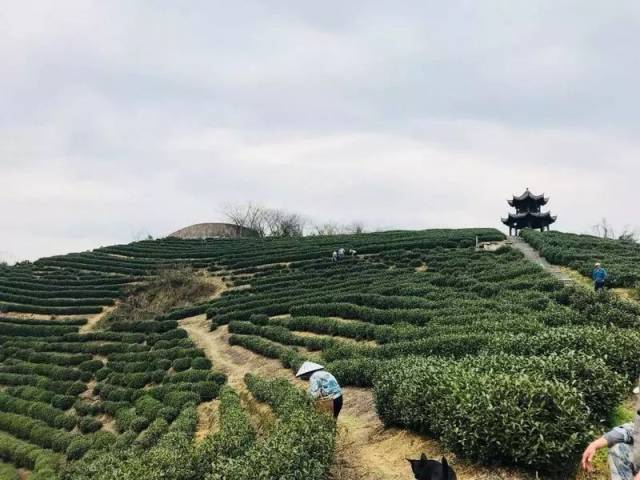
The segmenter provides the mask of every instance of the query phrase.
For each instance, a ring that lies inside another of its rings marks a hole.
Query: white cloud
[[[409,2],[401,5],[382,2],[326,2],[315,5],[292,2],[244,2],[233,7],[227,2],[65,1],[16,1],[0,12],[0,203],[0,251],[12,258],[30,258],[129,240],[143,230],[159,236],[191,223],[218,219],[222,203],[256,201],[300,211],[318,220],[361,221],[376,227],[496,226],[507,210],[505,198],[527,186],[550,193],[559,228],[582,232],[604,215],[615,225],[638,225],[633,181],[640,173],[636,91],[640,68],[630,62],[640,21],[639,4],[627,0],[605,8],[598,2],[535,2],[525,3]]]

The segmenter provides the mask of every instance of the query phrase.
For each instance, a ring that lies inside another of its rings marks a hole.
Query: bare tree
[[[619,240],[627,242],[636,242],[638,237],[638,234],[637,230],[631,228],[627,224],[622,232],[618,237]]]
[[[281,230],[281,225],[284,216],[284,212],[280,210],[274,209],[267,209],[264,213],[264,222],[265,230],[269,236],[280,236]]]
[[[225,206],[223,211],[229,222],[239,227],[252,229],[258,232],[260,236],[281,236],[293,237],[302,236],[304,232],[305,220],[301,215],[284,211],[279,209],[266,208],[256,204],[250,203],[244,206],[234,205],[229,205]]]
[[[246,227],[246,212],[244,207],[239,205],[225,204],[222,209],[223,214],[226,218],[228,222],[238,227]]]
[[[612,227],[608,222],[607,219],[603,217],[601,221],[597,224],[592,227],[592,229],[596,236],[606,239],[616,238],[615,237],[614,231]]]
[[[250,202],[246,205],[236,205],[228,204],[223,207],[223,213],[229,222],[234,225],[241,228],[253,229],[261,236],[265,236],[265,209],[259,205]]]
[[[132,235],[132,240],[135,242],[145,240],[152,240],[153,238],[148,231],[144,230],[139,230]]]
[[[294,213],[284,213],[281,218],[279,231],[280,235],[284,237],[302,237],[304,234],[305,220],[301,215]]]
[[[355,221],[345,227],[345,233],[356,234],[360,234],[365,232],[365,228],[363,223],[358,221]]]
[[[284,211],[279,209],[266,209],[263,216],[264,220],[265,228],[269,236],[288,237],[298,237],[303,236],[306,222],[302,216],[298,214]]]
[[[328,235],[351,234],[357,234],[364,233],[365,230],[363,222],[354,222],[346,225],[333,222],[328,222],[323,224],[318,224],[314,226],[314,233],[318,235]]]
[[[314,225],[314,233],[317,235],[337,235],[340,230],[340,226],[336,223],[330,222],[326,222],[328,223]]]

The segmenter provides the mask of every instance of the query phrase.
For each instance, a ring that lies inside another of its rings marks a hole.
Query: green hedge
[[[216,469],[206,476],[206,480],[272,478],[304,478],[310,480],[325,479],[332,461],[335,439],[335,423],[331,417],[323,413],[317,412],[305,394],[283,379],[268,380],[249,375],[244,378],[247,386],[256,399],[268,403],[275,411],[279,419],[267,438],[248,449],[244,455],[216,464]]]
[[[0,429],[17,437],[40,447],[53,450],[59,452],[64,452],[74,437],[75,436],[65,431],[49,427],[49,425],[42,421],[33,419],[27,416],[11,413],[0,412]]]
[[[208,435],[197,447],[198,470],[197,478],[204,478],[205,475],[225,468],[224,464],[231,458],[237,458],[245,454],[248,449],[254,444],[256,436],[249,413],[243,408],[237,393],[228,386],[221,390],[220,398],[218,432]]]
[[[40,448],[27,442],[18,439],[6,433],[0,432],[0,459],[10,462],[19,467],[24,467],[32,470],[31,478],[46,479],[55,480],[57,477],[56,472],[60,466],[61,457],[50,450]]]
[[[0,480],[20,480],[20,476],[17,469],[12,465],[0,462]]]
[[[445,446],[459,452],[464,456],[486,463],[511,463],[543,471],[571,467],[584,446],[593,436],[589,419],[589,409],[579,391],[561,382],[533,377],[523,374],[498,374],[482,373],[450,361],[416,357],[391,361],[383,367],[376,380],[374,392],[377,412],[385,424],[405,427],[439,437]]]

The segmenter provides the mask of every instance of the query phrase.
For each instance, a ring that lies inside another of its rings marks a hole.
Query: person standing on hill
[[[594,282],[594,287],[596,292],[601,290],[604,288],[606,279],[607,279],[608,275],[607,271],[603,268],[599,262],[595,264],[595,267],[592,273],[592,277]]]
[[[341,388],[333,375],[325,370],[323,366],[313,362],[305,361],[296,373],[296,377],[310,380],[309,381],[308,395],[315,400],[332,400],[333,414],[336,421],[343,405],[343,396]]]

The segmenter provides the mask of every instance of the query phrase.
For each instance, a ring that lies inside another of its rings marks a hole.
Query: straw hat
[[[305,361],[301,366],[296,374],[296,377],[300,377],[300,376],[314,372],[319,370],[323,370],[325,368],[321,365],[313,362],[307,361]]]

